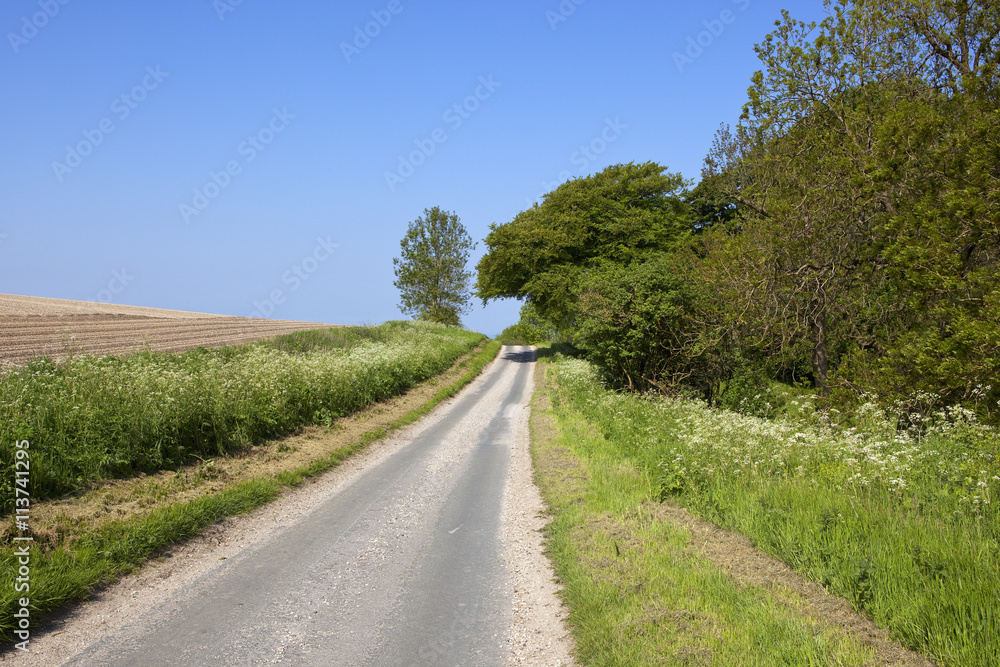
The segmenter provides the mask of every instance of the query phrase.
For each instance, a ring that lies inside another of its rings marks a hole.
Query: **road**
[[[514,595],[510,581],[511,558],[500,532],[505,497],[523,490],[508,488],[512,449],[523,440],[534,363],[531,348],[507,348],[482,377],[415,428],[392,451],[345,480],[319,504],[261,540],[235,553],[113,632],[97,638],[63,664],[80,665],[256,665],[267,664],[364,665],[503,665],[511,662]]]

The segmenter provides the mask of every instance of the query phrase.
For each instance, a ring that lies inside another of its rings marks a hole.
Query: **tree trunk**
[[[813,337],[812,368],[816,387],[819,391],[820,395],[825,396],[829,394],[828,379],[829,366],[826,333],[825,313],[821,312],[813,318],[811,324]]]

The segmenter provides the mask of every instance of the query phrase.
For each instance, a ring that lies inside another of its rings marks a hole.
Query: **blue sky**
[[[821,0],[783,4],[766,0],[714,0],[701,3],[591,0],[483,1],[379,0],[335,3],[312,0],[176,0],[164,4],[117,0],[7,0],[0,8],[0,82],[4,138],[0,166],[0,292],[198,311],[349,324],[376,323],[401,317],[391,264],[408,223],[434,205],[457,213],[482,252],[489,224],[506,222],[564,180],[597,172],[610,164],[654,160],[695,181],[717,127],[737,120],[751,73],[760,68],[751,48],[769,32],[784,6],[803,19],[822,18]],[[464,316],[467,326],[493,336],[517,318],[518,303],[500,301]]]

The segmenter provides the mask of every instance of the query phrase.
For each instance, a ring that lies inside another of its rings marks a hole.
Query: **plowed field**
[[[336,325],[307,322],[260,319],[78,301],[0,294],[0,362],[22,364],[37,355],[59,359],[71,353],[110,354],[125,354],[147,348],[158,351],[177,352],[198,347],[215,347],[250,342],[299,330],[325,328]]]

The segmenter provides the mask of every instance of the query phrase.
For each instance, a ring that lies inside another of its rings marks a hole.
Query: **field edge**
[[[407,396],[419,396],[402,414],[383,423],[371,418],[367,429],[353,441],[310,463],[269,475],[243,480],[194,499],[157,506],[147,513],[130,519],[112,521],[72,540],[70,546],[60,544],[45,552],[35,547],[31,548],[32,591],[29,609],[33,634],[43,628],[46,616],[68,605],[85,599],[94,591],[137,569],[169,547],[179,544],[225,518],[253,511],[279,498],[285,492],[321,475],[395,431],[418,420],[474,380],[496,357],[502,347],[499,342],[486,340],[458,359],[449,369],[393,399],[405,401]],[[18,596],[10,586],[0,598],[0,638],[4,643],[13,642],[14,616],[18,609]],[[426,398],[417,389],[437,386],[440,378],[455,378]],[[359,418],[354,414],[339,421]],[[0,656],[13,649],[12,644]]]

